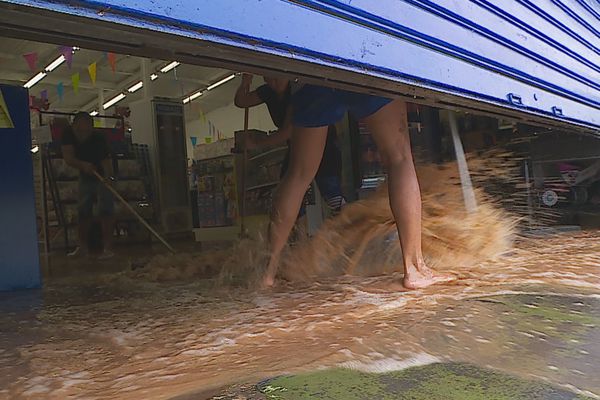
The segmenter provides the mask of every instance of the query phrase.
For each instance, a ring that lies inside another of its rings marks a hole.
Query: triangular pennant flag
[[[42,100],[47,100],[48,98],[48,93],[46,89],[45,89],[40,92],[40,96]]]
[[[88,66],[88,72],[93,85],[95,86],[96,82],[97,65],[96,61]]]
[[[23,55],[28,65],[29,69],[34,73],[37,69],[38,54],[35,52],[31,52],[33,53],[28,53]]]
[[[9,129],[14,128],[14,124],[11,117],[10,113],[4,98],[1,89],[0,92],[0,129]]]
[[[191,138],[190,136],[190,141],[191,139],[192,146],[196,146],[197,142],[197,137],[193,136]]]
[[[113,73],[117,72],[116,71],[116,67],[117,57],[115,53],[109,52],[107,55],[108,62],[110,66]]]
[[[73,56],[73,48],[69,46],[61,46],[60,48],[60,52],[64,57],[66,61],[68,67],[70,70],[72,66]]]
[[[63,82],[59,82],[57,85],[57,93],[59,100],[60,101],[62,102],[64,95],[64,86]]]
[[[73,88],[75,93],[77,94],[79,89],[80,75],[79,73],[76,73],[71,76],[71,77]]]

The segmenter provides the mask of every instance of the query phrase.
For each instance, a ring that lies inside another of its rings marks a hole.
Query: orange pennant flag
[[[116,71],[116,66],[117,58],[115,53],[113,53],[109,52],[107,55],[108,62],[110,66],[113,73],[117,72]]]

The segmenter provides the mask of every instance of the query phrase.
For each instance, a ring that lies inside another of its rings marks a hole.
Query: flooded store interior
[[[283,255],[276,287],[265,290],[258,285],[267,263],[267,230],[274,192],[280,181],[287,145],[244,148],[245,136],[277,131],[265,104],[245,109],[234,104],[245,70],[186,64],[173,59],[154,59],[77,47],[0,37],[0,84],[28,88],[33,181],[38,249],[21,249],[39,256],[40,287],[0,292],[0,398],[21,399],[592,399],[600,398],[600,193],[600,137],[574,129],[424,101],[416,96],[407,100],[408,123],[423,202],[423,253],[430,267],[457,275],[455,283],[407,291],[402,285],[401,251],[387,195],[386,172],[365,122],[346,116],[335,126],[343,206],[332,207],[314,181],[304,197],[303,214]],[[78,172],[63,159],[61,138],[78,111],[92,115],[94,130],[106,136],[116,179],[111,184],[124,201],[115,201],[115,221],[112,231],[114,258],[99,260],[105,249],[96,208],[88,237],[89,255],[69,257],[78,246]],[[477,207],[467,212],[452,125],[459,131]],[[255,73],[250,89],[265,85],[264,77]]]

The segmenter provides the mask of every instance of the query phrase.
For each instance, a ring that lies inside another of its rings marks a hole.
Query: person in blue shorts
[[[270,255],[265,276],[262,283],[264,287],[271,287],[274,283],[281,254],[292,228],[306,189],[314,177],[322,158],[327,136],[327,127],[342,119],[347,111],[357,119],[364,120],[373,136],[388,174],[390,204],[396,223],[402,249],[404,273],[403,284],[406,288],[415,289],[453,280],[453,276],[435,272],[428,268],[423,258],[421,247],[421,196],[412,156],[408,129],[406,105],[403,101],[312,85],[305,85],[292,93],[290,118],[292,124],[290,165],[278,188],[274,200],[269,232]]]
[[[238,107],[243,108],[255,107],[262,104],[266,105],[274,125],[279,129],[275,132],[269,135],[247,137],[246,141],[248,149],[272,146],[281,146],[287,144],[288,148],[281,166],[281,177],[283,177],[289,166],[290,154],[290,138],[292,129],[289,114],[291,106],[291,85],[289,80],[281,78],[264,77],[265,83],[254,90],[250,89],[253,77],[248,74],[243,74],[241,83],[236,92],[234,104]],[[314,179],[325,202],[333,214],[337,214],[345,203],[342,191],[342,158],[337,139],[337,131],[335,125],[329,125],[323,156]],[[298,217],[305,216],[305,207],[301,207]]]

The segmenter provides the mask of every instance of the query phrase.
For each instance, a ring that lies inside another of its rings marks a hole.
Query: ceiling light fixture
[[[95,110],[89,113],[90,115],[90,116],[94,117],[100,114],[99,113],[99,112]]]
[[[143,81],[140,81],[138,82],[126,90],[128,90],[128,92],[133,93],[137,91],[138,90],[143,87]]]
[[[236,77],[236,74],[233,74],[229,76],[209,86],[208,86],[206,90],[210,91],[211,90],[215,89],[215,88],[228,82]]]
[[[190,102],[203,95],[204,93],[204,91],[199,91],[195,93],[188,97],[183,100],[183,104],[186,104]]]
[[[57,68],[59,66],[66,61],[66,58],[63,56],[65,55],[61,55],[47,66],[46,65],[45,72],[51,72]]]
[[[150,77],[152,81],[153,81],[157,79],[158,79],[159,76],[157,74],[153,73]]]
[[[37,74],[23,85],[25,88],[29,89],[31,88],[45,77],[48,74],[45,72],[40,72]]]
[[[39,147],[40,146],[36,145],[34,146],[30,149],[31,153],[35,154],[39,152]]]
[[[176,61],[174,61],[163,67],[160,71],[163,73],[167,73],[173,69],[180,65],[180,63]]]
[[[118,95],[108,101],[104,104],[103,105],[103,109],[105,110],[109,108],[120,101],[126,97],[127,96],[123,93],[119,93]]]
[[[230,81],[235,78],[238,74],[232,74],[218,81],[213,84],[209,85],[206,89],[202,90],[199,91],[183,99],[183,104],[187,104],[199,97],[201,96],[208,91],[212,90]]]

